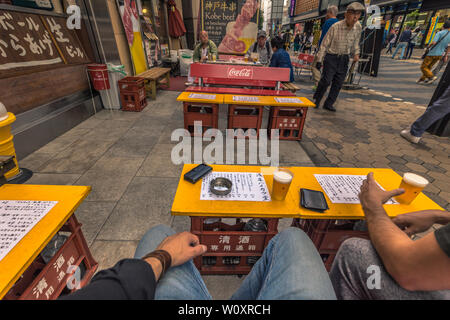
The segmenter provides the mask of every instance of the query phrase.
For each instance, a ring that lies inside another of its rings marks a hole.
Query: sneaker
[[[429,84],[432,84],[437,78],[437,76],[432,77],[434,78],[428,79],[429,80],[425,83]]]
[[[400,133],[401,136],[410,142],[416,144],[418,144],[421,139],[421,137],[418,137],[414,136],[411,134],[409,129],[404,129],[406,130],[402,130]]]
[[[419,78],[416,82],[416,83],[420,83],[425,82],[423,79]]]
[[[185,82],[185,86],[191,86],[195,83],[192,82]]]

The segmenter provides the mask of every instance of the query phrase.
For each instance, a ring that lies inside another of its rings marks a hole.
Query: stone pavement
[[[20,166],[32,170],[34,174],[27,184],[76,185],[92,185],[92,192],[76,211],[76,216],[83,225],[82,229],[95,259],[99,262],[99,270],[111,267],[120,259],[133,257],[138,242],[148,229],[158,224],[167,224],[178,232],[191,230],[189,217],[171,216],[170,211],[183,165],[174,165],[171,160],[171,150],[178,142],[171,142],[171,134],[174,129],[183,128],[183,115],[181,103],[176,101],[179,92],[167,91],[159,91],[155,101],[150,101],[145,109],[139,113],[103,110],[61,136],[57,138],[24,159],[19,159]],[[205,282],[213,297],[217,299],[228,299],[239,286],[243,279],[236,276],[204,276]],[[280,164],[291,166],[310,166],[314,165],[297,141],[280,141]],[[219,129],[226,129],[226,106],[220,106]],[[280,219],[279,230],[289,227],[292,219]],[[268,113],[266,109],[263,116],[267,119]],[[248,151],[245,156],[248,162]]]
[[[335,106],[338,112],[333,113],[321,108],[309,112],[305,127],[305,139],[300,144],[308,143],[310,147],[306,148],[315,163],[322,166],[392,168],[400,175],[406,172],[413,172],[423,176],[431,182],[423,192],[442,207],[450,211],[450,139],[446,137],[438,137],[425,133],[419,145],[412,144],[402,138],[398,132],[411,125],[424,111],[437,85],[425,86],[414,83],[420,73],[418,67],[409,73],[404,69],[410,69],[413,63],[382,57],[378,79],[366,76],[368,87],[378,89],[342,90]],[[312,98],[312,83],[306,75],[300,79],[303,90],[297,94]],[[389,89],[392,94],[381,91]],[[400,97],[408,96],[408,101]]]

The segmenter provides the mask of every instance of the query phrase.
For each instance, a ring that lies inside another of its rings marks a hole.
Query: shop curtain
[[[167,6],[168,4],[168,9],[169,13],[168,16],[169,32],[170,36],[174,38],[178,38],[182,36],[186,33],[186,29],[180,14],[177,8],[174,0],[169,0]]]

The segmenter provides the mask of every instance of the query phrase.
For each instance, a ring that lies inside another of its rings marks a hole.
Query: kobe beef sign
[[[201,17],[202,29],[208,32],[209,37],[218,47],[219,53],[225,53],[244,54],[248,49],[256,40],[258,25],[260,1],[256,0],[201,0]]]

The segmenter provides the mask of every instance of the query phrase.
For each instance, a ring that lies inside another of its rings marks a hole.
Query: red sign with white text
[[[227,78],[238,79],[253,79],[253,69],[245,67],[229,67],[228,70],[227,74]]]

